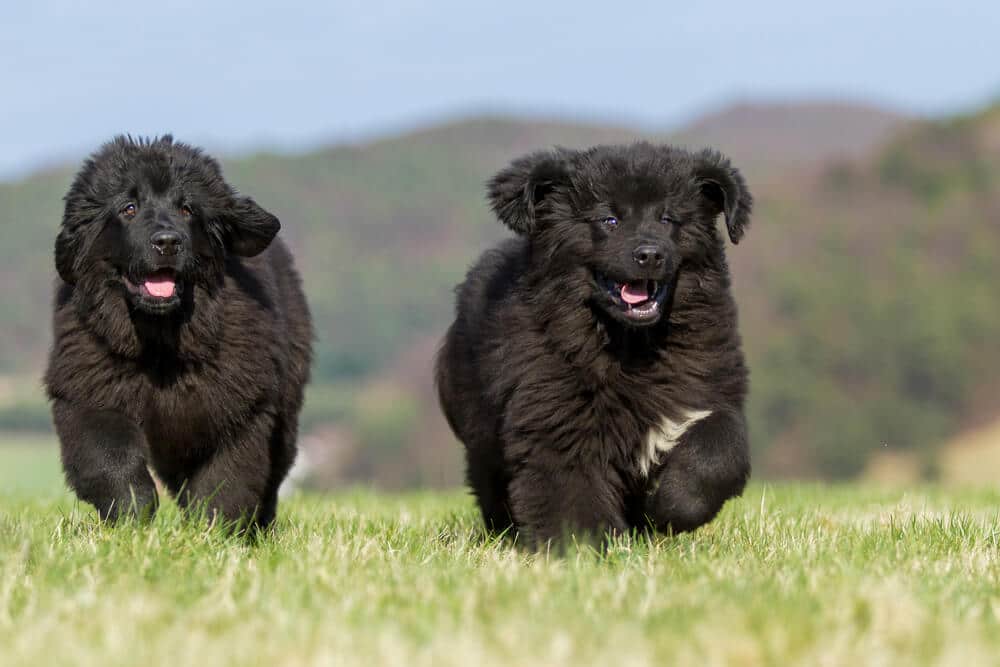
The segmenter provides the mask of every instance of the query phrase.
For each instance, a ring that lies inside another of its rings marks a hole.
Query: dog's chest
[[[638,479],[646,479],[674,448],[684,442],[686,436],[694,426],[712,414],[711,410],[693,407],[681,403],[681,399],[663,385],[652,383],[644,386],[608,387],[597,393],[586,411],[595,417],[592,425],[598,433],[604,454]]]
[[[652,469],[662,462],[664,456],[676,447],[682,440],[684,436],[695,424],[711,415],[711,410],[681,410],[676,417],[662,416],[647,432],[644,439],[640,444],[637,454],[637,467],[642,477],[647,477]]]
[[[193,452],[197,450],[210,449],[221,432],[233,429],[252,408],[255,396],[245,387],[239,389],[226,382],[226,377],[202,368],[201,372],[185,374],[170,382],[150,383],[142,417],[144,428],[151,446],[155,449]]]
[[[148,395],[143,416],[143,424],[149,443],[154,450],[186,450],[205,445],[212,437],[216,429],[218,416],[213,411],[220,399],[205,387],[196,383],[179,383],[173,386],[152,388]]]

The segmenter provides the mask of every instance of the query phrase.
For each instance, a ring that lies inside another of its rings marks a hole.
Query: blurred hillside
[[[262,155],[223,161],[229,179],[278,215],[303,272],[320,339],[316,372],[305,413],[306,443],[326,482],[372,478],[388,486],[458,483],[460,453],[440,419],[430,385],[431,355],[452,314],[451,290],[478,253],[507,232],[487,215],[482,183],[513,156],[548,145],[576,146],[648,138],[719,147],[744,169],[759,202],[750,235],[731,255],[752,377],[751,419],[758,472],[771,475],[841,477],[860,473],[874,453],[889,449],[914,461],[925,476],[936,474],[940,442],[1000,412],[995,376],[1000,369],[1000,313],[996,307],[1000,265],[992,255],[1000,240],[1000,106],[966,117],[930,122],[912,121],[877,109],[839,105],[742,105],[711,115],[670,137],[649,137],[624,128],[481,117],[358,146],[342,146],[299,156]],[[0,304],[0,370],[8,379],[0,389],[0,428],[40,428],[48,422],[36,382],[47,348],[53,241],[71,168],[1,186]]]

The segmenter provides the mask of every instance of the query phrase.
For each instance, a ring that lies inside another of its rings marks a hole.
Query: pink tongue
[[[175,289],[175,282],[170,275],[151,275],[144,283],[146,290],[153,296],[161,298],[167,298],[173,296]]]
[[[625,283],[621,289],[621,296],[624,301],[630,305],[642,302],[649,298],[646,281],[637,281],[630,283]]]

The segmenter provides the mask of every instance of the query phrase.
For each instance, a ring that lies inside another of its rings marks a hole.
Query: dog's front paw
[[[646,500],[646,517],[657,531],[679,533],[693,530],[712,520],[725,502],[725,498],[719,499],[717,495],[703,488],[696,481],[680,479],[668,472],[663,474],[659,482],[648,494]]]

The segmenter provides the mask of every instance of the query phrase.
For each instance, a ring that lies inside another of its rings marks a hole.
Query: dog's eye
[[[661,218],[661,223],[666,224],[675,224],[676,220],[672,217],[670,215],[664,214]]]
[[[137,210],[134,203],[129,203],[121,209],[120,214],[124,217],[128,219],[134,218],[136,214]]]
[[[619,223],[618,219],[612,216],[608,216],[603,219],[602,222],[605,226],[610,227],[616,227]]]
[[[190,207],[187,205],[182,205],[180,209],[180,211],[181,215],[185,217],[189,217],[192,215],[192,211]]]

